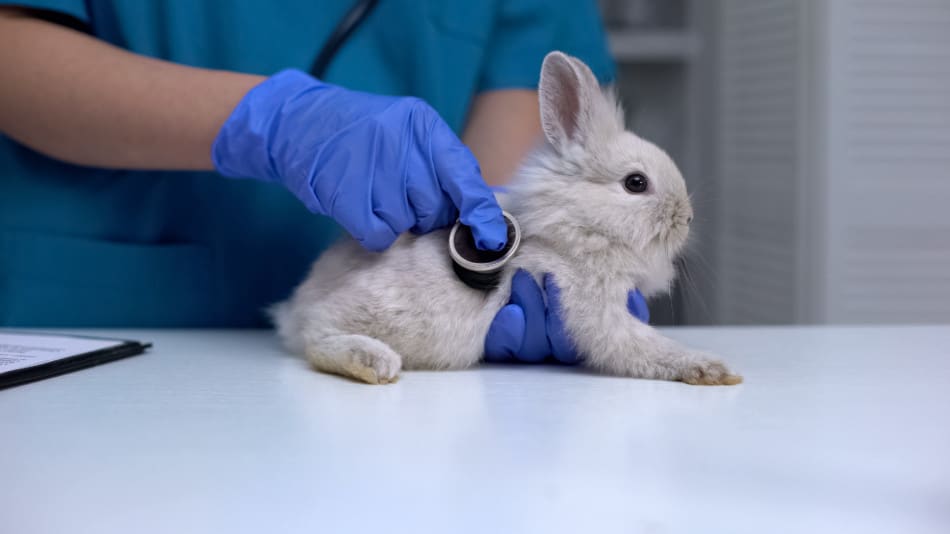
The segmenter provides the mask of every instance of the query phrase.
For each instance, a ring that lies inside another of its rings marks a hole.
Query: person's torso
[[[0,136],[0,325],[89,326],[244,326],[265,324],[264,307],[284,297],[305,274],[308,264],[337,237],[339,231],[329,220],[309,214],[293,196],[276,186],[247,180],[227,180],[212,173],[120,171],[78,167],[54,161]],[[90,31],[97,37],[134,52],[188,65],[268,75],[285,68],[308,69],[326,38],[354,1],[167,0],[159,3],[136,0],[87,0]],[[419,96],[431,103],[456,130],[461,127],[476,87],[486,44],[491,35],[494,2],[446,2],[442,0],[383,0],[335,57],[323,79],[349,88],[387,94]]]

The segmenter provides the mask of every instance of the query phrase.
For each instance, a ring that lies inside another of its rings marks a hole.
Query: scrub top
[[[265,307],[288,296],[305,275],[309,264],[341,233],[331,220],[311,214],[290,194],[274,184],[224,178],[214,173],[110,170],[71,165],[53,160],[0,135],[0,326],[265,326]],[[392,95],[415,95],[429,102],[457,132],[461,131],[471,101],[478,92],[504,88],[536,88],[542,58],[549,50],[560,49],[585,60],[602,81],[609,81],[614,71],[594,0],[383,0],[339,51],[323,79],[353,89]],[[130,51],[187,65],[268,75],[289,67],[307,70],[327,37],[355,0],[16,0],[13,4],[46,10],[49,17]]]

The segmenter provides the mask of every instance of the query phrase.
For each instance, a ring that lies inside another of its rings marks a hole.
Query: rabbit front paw
[[[741,375],[732,374],[725,364],[711,356],[706,354],[699,353],[693,355],[685,361],[680,374],[679,380],[685,383],[693,385],[734,385],[742,383],[743,379]]]

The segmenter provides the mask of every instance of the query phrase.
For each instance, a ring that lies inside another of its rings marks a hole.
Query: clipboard
[[[11,387],[75,371],[143,353],[151,347],[151,343],[135,341],[75,335],[4,330],[0,329],[0,389]]]

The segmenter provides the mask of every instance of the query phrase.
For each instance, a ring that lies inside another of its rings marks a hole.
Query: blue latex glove
[[[229,177],[247,177],[281,184],[289,190],[312,212],[332,217],[365,247],[376,252],[386,248],[407,229],[421,234],[450,224],[458,217],[471,228],[478,248],[499,251],[506,243],[507,231],[501,210],[483,179],[474,156],[433,109],[420,99],[382,96],[353,91],[322,82],[302,72],[285,69],[249,91],[223,125],[212,147],[212,160],[218,172]]]
[[[547,306],[542,291],[529,273],[518,269],[512,281],[510,302],[496,314],[485,340],[485,361],[499,362],[516,361],[531,363],[539,363],[552,356],[556,361],[567,364],[574,364],[581,360],[565,329],[561,315],[560,290],[550,274],[543,276],[544,292],[547,297]],[[645,323],[649,323],[649,311],[643,296],[637,289],[628,292],[627,307],[631,315]]]

